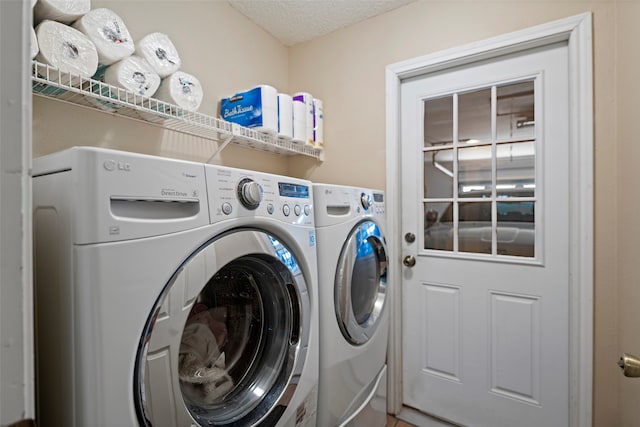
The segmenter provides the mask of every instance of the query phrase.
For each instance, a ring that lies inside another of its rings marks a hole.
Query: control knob
[[[364,209],[367,210],[369,209],[372,203],[371,196],[365,193],[361,193],[361,203]]]
[[[239,199],[241,203],[245,207],[250,210],[255,210],[259,205],[262,200],[263,192],[262,186],[253,180],[248,178],[244,178],[239,182],[237,190]]]

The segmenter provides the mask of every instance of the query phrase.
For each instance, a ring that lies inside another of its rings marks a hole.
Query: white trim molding
[[[15,425],[26,426],[32,425],[35,417],[35,393],[33,328],[31,184],[30,172],[32,153],[31,142],[32,122],[31,51],[30,46],[32,22],[32,2],[27,0],[0,0],[0,129],[0,231],[0,323],[0,422],[1,426]]]
[[[400,137],[400,87],[404,80],[508,54],[545,46],[558,42],[567,42],[569,51],[569,98],[570,112],[569,121],[570,179],[570,319],[569,426],[574,427],[592,426],[593,323],[593,104],[592,14],[584,13],[527,29],[389,65],[386,69],[386,119],[387,221],[391,264],[390,281],[399,285],[391,288],[391,301],[392,311],[388,358],[389,368],[388,393],[388,408],[391,413],[398,413],[402,407],[402,323],[401,238]]]

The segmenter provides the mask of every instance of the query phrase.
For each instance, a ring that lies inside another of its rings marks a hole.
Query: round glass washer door
[[[264,231],[243,229],[233,231],[211,240],[190,257],[173,276],[156,303],[141,339],[137,358],[135,387],[138,414],[142,424],[150,426],[246,426],[275,424],[287,405],[303,367],[309,335],[309,297],[306,283],[297,259],[279,239]]]
[[[367,342],[373,335],[377,329],[386,301],[388,257],[384,239],[380,227],[374,221],[362,221],[351,230],[340,255],[336,272],[334,295],[337,321],[343,336],[351,343],[355,345],[361,345]]]

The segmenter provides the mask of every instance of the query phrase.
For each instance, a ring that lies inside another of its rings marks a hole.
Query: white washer
[[[316,426],[318,367],[317,265],[311,182],[249,171],[87,147],[72,149],[34,160],[35,287],[36,291],[38,425],[71,427]]]
[[[318,408],[318,427],[341,426],[384,427],[386,423],[386,357],[388,337],[387,271],[388,261],[385,239],[385,215],[384,192],[375,190],[314,183],[314,202],[318,247],[320,326],[320,378]]]

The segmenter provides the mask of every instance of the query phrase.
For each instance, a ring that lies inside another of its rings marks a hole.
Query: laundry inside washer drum
[[[179,369],[182,393],[192,401],[210,405],[220,402],[248,372],[260,347],[261,327],[263,313],[257,285],[253,274],[238,269],[228,268],[215,275],[207,285],[188,317],[181,341]]]
[[[189,315],[182,336],[178,368],[181,390],[187,407],[196,419],[203,417],[210,421],[222,422],[243,417],[261,403],[263,395],[256,390],[269,390],[281,380],[282,367],[285,362],[290,335],[295,323],[286,286],[273,286],[283,280],[281,275],[275,273],[272,263],[257,256],[243,258],[230,263],[213,276],[201,292]]]

